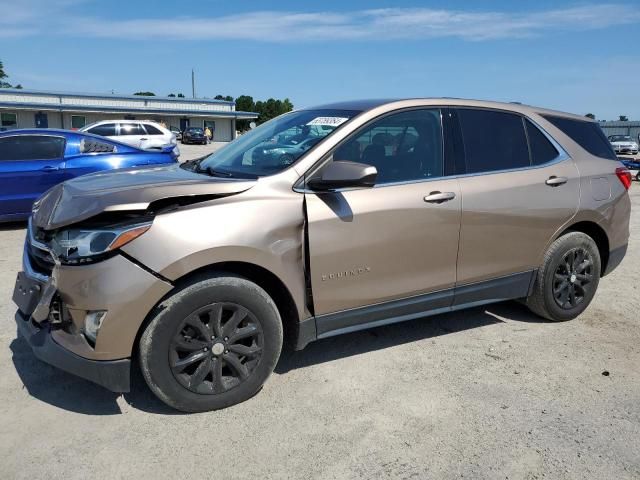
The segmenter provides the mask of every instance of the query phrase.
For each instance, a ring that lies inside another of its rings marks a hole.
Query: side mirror
[[[307,181],[307,187],[313,190],[326,191],[342,188],[355,187],[374,187],[377,176],[377,170],[374,166],[350,161],[332,161],[319,172]]]

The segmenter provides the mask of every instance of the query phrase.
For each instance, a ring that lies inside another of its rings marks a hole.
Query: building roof
[[[200,103],[235,105],[235,101],[230,101],[202,98],[173,97],[161,96],[124,95],[119,94],[76,92],[53,91],[33,90],[8,88],[0,90],[0,93],[14,93],[34,95],[65,97],[82,97],[89,98],[112,99],[127,99],[131,100],[148,99]]]
[[[43,91],[14,89],[0,89],[0,107],[20,109],[29,109],[68,112],[73,111],[107,113],[141,113],[163,115],[171,114],[176,115],[209,116],[248,119],[257,118],[258,114],[254,112],[235,111],[235,102],[206,99],[191,99],[174,97],[134,96]]]

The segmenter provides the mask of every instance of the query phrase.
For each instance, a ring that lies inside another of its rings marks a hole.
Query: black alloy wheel
[[[583,248],[575,248],[566,253],[556,269],[553,280],[553,293],[556,304],[561,308],[567,310],[575,308],[588,296],[593,280],[593,259],[589,253]]]
[[[260,322],[250,311],[238,304],[220,302],[202,307],[183,320],[172,340],[169,355],[170,366],[173,374],[178,382],[190,391],[200,394],[221,394],[236,387],[251,375],[259,363],[262,355],[264,338]]]
[[[258,393],[276,366],[283,345],[283,324],[276,304],[263,288],[248,279],[226,272],[207,272],[184,281],[157,306],[139,339],[138,356],[142,373],[148,386],[157,397],[171,407],[187,412],[199,412],[229,407],[249,399]]]

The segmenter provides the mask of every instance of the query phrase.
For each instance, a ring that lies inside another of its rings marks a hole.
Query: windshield
[[[202,128],[194,127],[190,127],[186,130],[190,133],[203,133],[203,129]]]
[[[611,141],[613,142],[630,141],[632,140],[630,136],[626,135],[615,135],[611,137]]]
[[[360,112],[356,111],[324,109],[320,110],[303,110],[282,115],[250,131],[208,157],[200,161],[196,167],[196,171],[210,174],[230,177],[253,178],[278,173],[293,164],[306,152]]]

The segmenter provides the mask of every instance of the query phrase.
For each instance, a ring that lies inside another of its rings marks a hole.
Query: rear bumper
[[[37,327],[18,310],[15,317],[19,333],[27,341],[36,357],[42,361],[70,373],[104,387],[114,392],[128,392],[130,388],[130,375],[131,359],[126,359],[103,361],[90,360],[76,355],[55,342],[47,325],[42,328]]]
[[[626,244],[622,246],[610,251],[608,261],[605,270],[602,274],[602,276],[608,275],[610,273],[621,263],[626,254],[627,249],[628,245]]]

